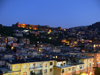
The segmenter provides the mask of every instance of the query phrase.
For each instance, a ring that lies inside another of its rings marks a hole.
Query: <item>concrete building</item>
[[[93,56],[93,66],[94,68],[99,67],[100,67],[100,53],[83,53],[88,56]]]
[[[37,58],[25,59],[15,59],[7,61],[6,62],[7,64],[6,65],[7,67],[0,68],[0,71],[1,69],[3,75],[35,75],[33,74],[38,75],[73,75],[75,73],[79,74],[81,72],[87,73],[89,74],[93,72],[93,67],[92,69],[93,65],[93,58],[91,57],[84,58],[80,58],[80,59],[82,62],[83,63],[78,63],[68,64],[68,62],[65,62],[68,60],[64,59],[52,59],[41,57]]]

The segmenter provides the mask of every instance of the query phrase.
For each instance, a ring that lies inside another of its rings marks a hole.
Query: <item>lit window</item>
[[[26,67],[26,65],[23,65],[24,70]]]
[[[47,64],[45,64],[45,67],[47,67]]]
[[[18,69],[18,66],[16,64],[15,69]]]
[[[94,43],[94,47],[96,47],[96,45]]]
[[[56,57],[57,59],[57,56]]]
[[[79,69],[79,66],[77,66],[77,69]]]
[[[23,75],[27,75],[26,71],[25,73],[24,71]]]
[[[52,57],[55,58],[55,56]]]

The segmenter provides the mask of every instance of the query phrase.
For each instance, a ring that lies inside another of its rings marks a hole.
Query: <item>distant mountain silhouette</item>
[[[89,26],[88,25],[88,29],[96,29],[96,27],[99,31],[100,29],[100,22],[97,22],[93,24]]]
[[[78,26],[74,27],[70,27],[73,28],[78,28],[89,27],[87,26]]]

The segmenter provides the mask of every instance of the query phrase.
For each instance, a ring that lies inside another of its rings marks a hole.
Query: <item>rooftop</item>
[[[80,64],[76,64],[70,65],[58,66],[53,66],[55,67],[62,68],[74,66],[84,64],[82,63]]]
[[[2,68],[0,68],[1,72],[1,73],[12,72],[11,70],[6,67]]]
[[[0,68],[1,72],[0,70],[1,75],[3,73],[7,73],[10,72],[8,73],[12,72],[14,72],[6,67],[2,67],[4,68]],[[19,69],[19,71],[20,71],[20,70]]]
[[[55,66],[53,67],[63,68],[71,66],[72,65],[67,65],[63,66]]]
[[[94,58],[92,56],[88,56],[80,55],[70,55],[72,54],[69,55],[67,54],[63,56],[68,57],[79,58],[83,59],[90,58]]]
[[[8,63],[13,64],[23,63],[36,62],[49,61],[53,60],[52,59],[46,58],[29,58],[27,59],[17,59],[7,60]]]

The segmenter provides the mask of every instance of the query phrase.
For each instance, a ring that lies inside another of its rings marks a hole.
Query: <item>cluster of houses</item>
[[[87,27],[81,28],[79,27],[67,29],[62,29],[58,27],[59,28],[53,28],[53,29],[48,26],[44,26],[45,28],[39,26],[35,26],[17,23],[11,27],[15,27],[24,28],[24,30],[17,30],[19,29],[14,30],[14,35],[13,37],[9,36],[4,36],[0,35],[0,75],[66,75],[83,74],[94,75],[94,69],[100,67],[100,50],[99,52],[100,47],[100,43],[98,42],[100,38],[99,39],[99,35],[94,35],[99,33],[98,29],[92,30],[87,30]],[[44,38],[48,38],[49,40],[54,39],[52,40],[61,41],[58,43],[62,43],[62,45],[58,46],[48,43],[42,43],[40,39],[40,41],[37,41],[37,45],[32,43],[30,39],[23,36],[29,36],[30,34],[30,33],[35,35],[35,37]],[[41,29],[43,30],[40,30]],[[21,38],[18,38],[19,37]]]

